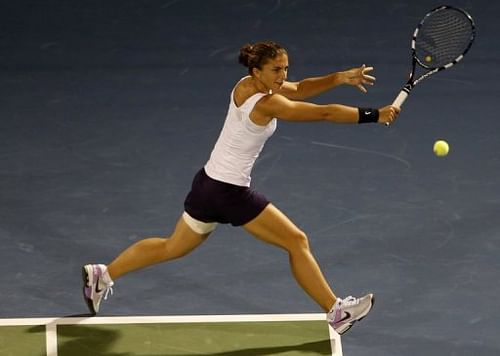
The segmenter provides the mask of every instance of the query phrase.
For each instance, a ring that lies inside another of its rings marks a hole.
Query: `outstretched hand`
[[[366,94],[367,90],[364,85],[374,85],[376,78],[368,74],[369,72],[373,71],[374,67],[367,67],[364,63],[361,67],[353,68],[344,72],[344,76],[345,76],[344,80],[346,84],[354,86],[358,88],[362,92]]]

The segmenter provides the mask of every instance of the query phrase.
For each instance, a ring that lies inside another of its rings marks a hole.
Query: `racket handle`
[[[393,106],[399,109],[400,109],[402,105],[405,101],[409,94],[406,90],[401,90],[399,94],[394,101],[392,105]]]
[[[397,108],[400,109],[402,105],[408,96],[410,94],[404,89],[400,91],[400,92],[392,104],[392,106]],[[384,125],[389,126],[389,122]]]

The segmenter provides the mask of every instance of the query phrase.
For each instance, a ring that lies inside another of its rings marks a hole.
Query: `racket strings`
[[[451,63],[466,51],[473,37],[473,26],[469,18],[461,12],[454,9],[445,9],[431,14],[423,21],[422,25],[417,34],[415,41],[415,51],[418,59],[426,66],[435,68],[444,66]]]

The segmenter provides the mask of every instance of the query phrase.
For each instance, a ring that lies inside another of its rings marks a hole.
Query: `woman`
[[[380,109],[358,108],[335,104],[317,105],[302,100],[322,93],[342,84],[351,85],[366,93],[365,85],[373,85],[375,78],[369,74],[374,68],[364,66],[316,78],[310,78],[297,82],[287,82],[288,56],[285,49],[271,40],[244,46],[240,51],[239,61],[248,68],[249,74],[238,82],[231,93],[229,107],[224,126],[207,163],[194,177],[192,188],[185,200],[185,211],[179,219],[172,235],[166,238],[154,237],[138,241],[124,251],[109,265],[91,264],[83,266],[84,282],[84,297],[92,313],[97,314],[102,298],[106,298],[115,280],[129,272],[186,255],[206,240],[218,223],[230,223],[235,226],[240,226],[256,238],[279,247],[287,251],[293,274],[299,284],[327,314],[327,320],[340,335],[346,332],[355,322],[367,315],[373,304],[373,294],[358,298],[337,298],[330,288],[309,248],[307,236],[283,213],[262,195],[250,189],[250,173],[255,162],[266,141],[275,131],[277,119],[293,121],[312,121],[325,120],[337,123],[361,123],[376,122],[389,125],[396,117],[399,111],[390,105]]]

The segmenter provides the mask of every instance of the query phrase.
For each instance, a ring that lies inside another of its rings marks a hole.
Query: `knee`
[[[163,240],[163,253],[167,260],[180,258],[190,253],[194,248],[194,246],[189,246],[171,237],[164,237]]]
[[[165,258],[167,260],[179,258],[186,254],[186,253],[177,247],[174,242],[170,237],[163,238],[162,254]]]
[[[309,250],[309,244],[307,235],[302,231],[300,230],[295,231],[290,238],[289,249],[290,252],[299,251]]]

